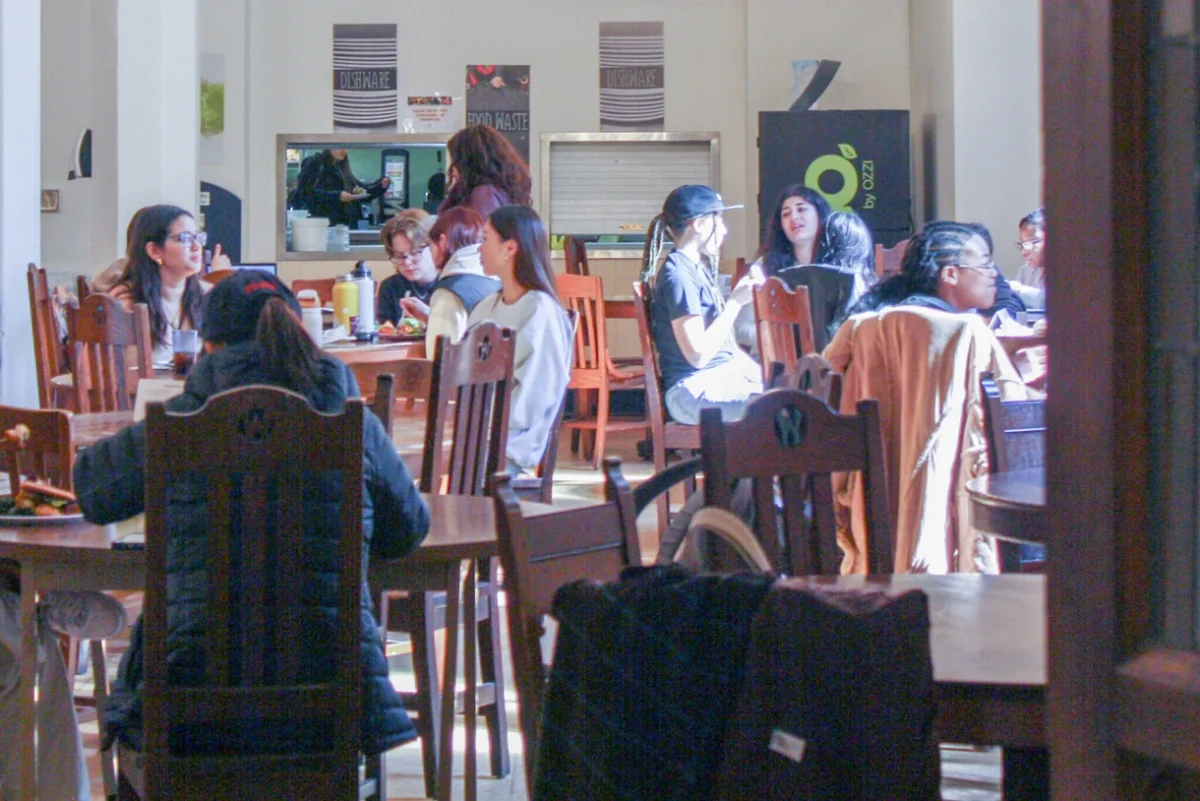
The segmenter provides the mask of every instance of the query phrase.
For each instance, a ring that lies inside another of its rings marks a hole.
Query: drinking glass
[[[195,362],[199,348],[199,342],[198,331],[193,330],[172,330],[173,367],[175,376],[185,377]]]

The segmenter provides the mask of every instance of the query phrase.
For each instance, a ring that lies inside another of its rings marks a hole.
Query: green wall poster
[[[224,55],[219,53],[201,53],[200,60],[199,124],[200,128],[199,155],[199,163],[203,165],[221,165],[224,160],[225,104],[225,84]]]

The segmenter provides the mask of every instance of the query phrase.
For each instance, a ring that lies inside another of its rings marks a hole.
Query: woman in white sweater
[[[545,452],[550,430],[564,397],[569,376],[573,334],[568,317],[556,294],[547,233],[538,215],[529,207],[509,205],[494,210],[485,228],[480,254],[485,274],[499,278],[502,290],[480,301],[470,313],[469,326],[489,321],[516,331],[516,347],[507,450],[507,471],[513,475],[534,470]]]

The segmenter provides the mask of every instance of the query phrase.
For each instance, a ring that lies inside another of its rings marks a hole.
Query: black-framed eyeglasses
[[[1015,244],[1018,249],[1023,252],[1027,252],[1032,250],[1043,243],[1044,239],[1040,237],[1019,241]]]
[[[423,253],[430,246],[426,245],[423,247],[403,253],[392,253],[389,258],[391,262],[396,264],[405,263],[414,263],[418,261]]]
[[[166,238],[176,240],[185,248],[189,248],[196,244],[203,248],[207,241],[207,236],[206,232],[195,232],[185,231],[178,234],[169,236]]]

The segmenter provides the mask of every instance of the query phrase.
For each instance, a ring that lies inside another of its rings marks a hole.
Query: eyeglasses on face
[[[206,232],[195,232],[185,231],[178,234],[169,236],[166,238],[176,240],[185,248],[191,248],[195,243],[202,247],[207,243],[207,236]]]
[[[413,263],[418,262],[423,252],[429,247],[427,245],[420,248],[403,253],[392,253],[390,256],[390,261],[395,264],[406,263]]]
[[[1018,249],[1023,252],[1027,252],[1033,250],[1039,246],[1044,242],[1044,238],[1038,237],[1027,240],[1019,241],[1015,243]]]
[[[982,265],[956,265],[960,269],[984,273],[985,274],[996,274],[998,271],[994,262],[989,262]]]

